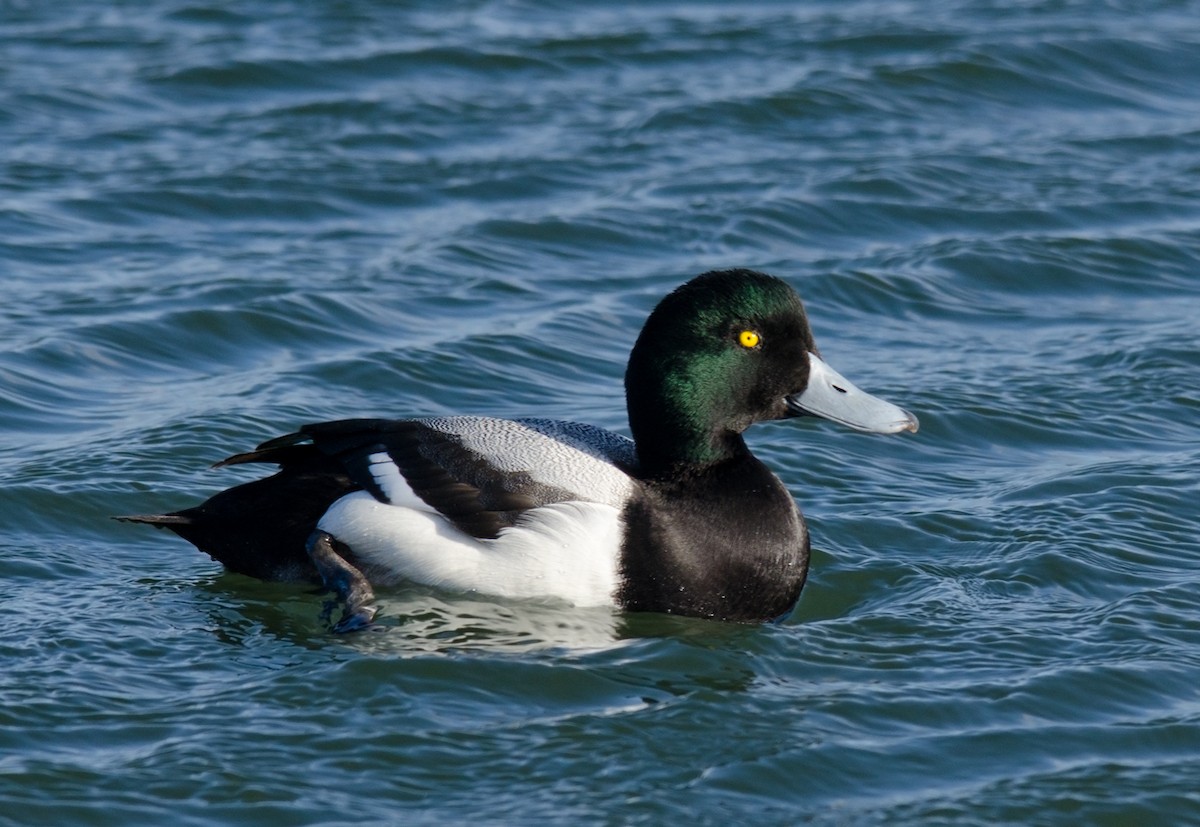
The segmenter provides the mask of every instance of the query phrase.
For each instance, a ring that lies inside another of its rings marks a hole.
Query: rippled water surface
[[[520,824],[1200,824],[1200,3],[1193,2],[411,3],[152,2],[3,4],[0,16],[0,824],[26,825]],[[490,601],[414,588],[384,592],[383,632],[334,637],[311,590],[232,576],[175,537],[107,517],[187,506],[245,475],[205,466],[304,422],[359,415],[538,414],[625,429],[621,381],[626,354],[655,299],[694,273],[735,265],[782,275],[804,295],[824,356],[851,379],[921,416],[921,433],[882,439],[810,420],[757,426],[750,442],[802,503],[815,538],[813,576],[791,618],[762,627]]]

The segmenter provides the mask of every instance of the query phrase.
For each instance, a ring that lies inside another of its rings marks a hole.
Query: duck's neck
[[[648,478],[666,479],[700,473],[721,463],[749,453],[741,434],[714,421],[714,410],[708,399],[696,396],[693,389],[669,383],[639,383],[639,375],[632,365],[627,377],[627,405],[631,432],[636,445],[642,475]]]
[[[684,434],[669,422],[661,420],[632,429],[642,476],[652,479],[664,479],[693,476],[704,472],[724,462],[750,453],[740,434],[729,432],[710,434]]]

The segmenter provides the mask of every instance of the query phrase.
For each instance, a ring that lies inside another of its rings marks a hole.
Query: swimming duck
[[[409,582],[513,598],[556,598],[577,605],[611,605],[627,611],[662,612],[746,622],[780,619],[794,608],[808,573],[810,541],[802,514],[781,481],[750,452],[741,435],[752,423],[812,414],[859,430],[884,433],[918,430],[913,414],[858,389],[824,362],[817,351],[801,300],[787,282],[759,272],[739,269],[703,273],[667,295],[651,313],[630,355],[624,382],[632,440],[591,425],[537,418],[513,420],[468,416],[402,420],[358,419],[312,424],[216,464],[272,463],[280,467],[276,474],[220,492],[198,506],[171,513],[117,518],[171,529],[233,571],[268,580],[319,580],[337,593],[345,607],[337,632],[366,627],[375,615],[373,587]]]

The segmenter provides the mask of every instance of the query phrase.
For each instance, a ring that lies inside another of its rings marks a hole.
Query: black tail
[[[135,523],[153,525],[157,527],[167,527],[190,524],[190,519],[182,514],[176,513],[170,513],[161,515],[130,515],[114,516],[112,519],[122,522]]]
[[[306,543],[324,512],[339,498],[359,488],[342,470],[337,463],[308,446],[296,446],[306,449],[289,451],[282,467],[276,474],[222,491],[198,506],[165,514],[132,515],[116,517],[118,521],[145,524],[168,529],[187,540],[230,570],[265,580],[320,582],[320,577],[308,557]],[[240,455],[232,462],[263,461],[263,456]]]

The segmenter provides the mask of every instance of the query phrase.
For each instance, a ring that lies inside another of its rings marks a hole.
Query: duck
[[[115,519],[169,529],[232,571],[264,580],[311,582],[332,591],[344,610],[332,630],[347,633],[376,625],[376,589],[410,583],[504,599],[561,601],[574,606],[607,606],[623,612],[652,612],[748,623],[775,621],[792,613],[808,575],[811,541],[803,514],[782,481],[748,449],[743,432],[757,422],[817,416],[860,431],[888,434],[919,430],[914,414],[859,389],[826,363],[817,349],[801,297],[785,280],[751,269],[708,271],[679,286],[654,306],[631,351],[624,379],[630,438],[584,423],[543,418],[504,419],[471,415],[402,419],[350,419],[308,424],[213,466],[277,465],[275,473],[219,492],[199,505],[168,513],[131,515]]]

